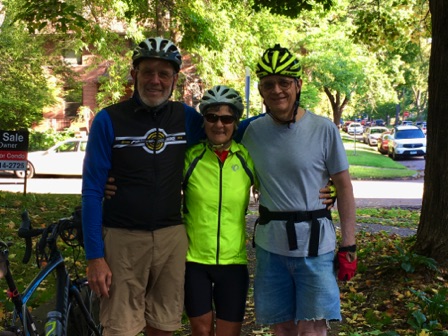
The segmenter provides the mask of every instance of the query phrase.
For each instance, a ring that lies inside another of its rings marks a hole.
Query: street
[[[81,194],[81,178],[77,177],[69,178],[46,178],[39,177],[27,180],[26,191],[28,193],[40,193],[63,194]],[[19,192],[24,192],[24,180],[2,174],[0,177],[0,190],[4,191]]]
[[[403,160],[397,161],[401,164],[412,170],[414,170],[418,171],[420,176],[424,176],[425,165],[426,161],[423,157],[412,157],[414,158],[410,158]]]

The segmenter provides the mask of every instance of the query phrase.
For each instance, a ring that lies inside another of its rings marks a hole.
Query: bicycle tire
[[[73,298],[69,307],[66,324],[67,328],[66,336],[77,336],[81,335],[90,336],[95,336],[95,332],[90,329],[81,308],[76,300]],[[80,293],[83,302],[88,311],[92,318],[97,328],[101,333],[102,329],[99,320],[99,301],[91,290],[88,286],[84,286],[80,289]]]
[[[42,321],[35,316],[31,316],[30,310],[27,309],[27,316],[26,318],[28,322],[32,319],[35,327],[37,328],[35,332],[32,329],[30,323],[26,329],[21,322],[19,317],[16,311],[11,312],[12,316],[8,318],[11,322],[3,325],[3,330],[0,331],[0,336],[21,336],[25,334],[29,336],[33,336],[38,334],[43,327]],[[4,318],[6,319],[6,315]]]
[[[87,301],[86,305],[95,324],[95,325],[102,335],[102,328],[99,317],[100,305],[100,301],[96,294],[87,286],[86,297]],[[94,333],[89,334],[93,336],[94,336]]]
[[[98,296],[89,288],[88,293],[89,291],[89,311],[90,311],[96,326],[97,326],[100,331],[101,333],[102,331],[102,327],[101,325],[99,316],[100,312],[100,300]]]

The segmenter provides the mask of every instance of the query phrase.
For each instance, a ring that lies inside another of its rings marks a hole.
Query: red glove
[[[337,271],[339,281],[347,281],[351,279],[355,274],[357,266],[356,245],[352,245],[354,246],[341,247],[338,252],[335,259],[335,264]]]

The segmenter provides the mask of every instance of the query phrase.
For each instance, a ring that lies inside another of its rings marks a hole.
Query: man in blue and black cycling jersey
[[[157,37],[144,40],[134,49],[132,75],[135,85],[134,95],[131,99],[105,108],[96,115],[91,128],[84,162],[82,195],[83,211],[83,224],[89,283],[91,287],[101,298],[101,309],[100,316],[105,335],[134,336],[146,327],[147,335],[169,335],[180,327],[184,301],[183,287],[187,239],[181,216],[181,186],[185,152],[188,145],[197,143],[203,135],[202,116],[192,108],[180,103],[169,100],[175,87],[182,62],[180,51],[170,40]],[[103,201],[104,187],[109,176],[113,176],[118,190],[113,198]]]

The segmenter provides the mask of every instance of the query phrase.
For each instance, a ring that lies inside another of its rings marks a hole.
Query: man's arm
[[[106,111],[101,111],[95,118],[91,130],[85,156],[83,170],[82,204],[83,228],[84,240],[87,262],[87,276],[90,288],[98,295],[108,297],[112,274],[107,263],[104,258],[104,245],[102,237],[102,203],[104,191],[104,187],[111,165],[111,151],[113,139],[113,132],[111,123]]]
[[[205,132],[203,126],[203,118],[201,114],[191,107],[184,104],[185,112],[185,121],[187,142],[187,146],[192,146],[196,144],[200,141],[205,139]]]
[[[97,114],[93,122],[87,145],[83,166],[82,193],[82,218],[85,250],[87,259],[92,259],[99,258],[104,256],[104,247],[102,237],[102,202],[104,195],[104,188],[111,166],[111,154],[113,139],[113,130],[110,119],[106,111],[103,110]]]
[[[338,207],[337,205],[340,218],[341,232],[342,239],[340,245],[341,247],[354,245],[356,244],[355,235],[356,211],[355,202],[351,180],[348,170],[346,170],[331,176],[337,191]]]
[[[355,233],[356,217],[355,201],[350,176],[348,170],[346,170],[331,176],[337,189],[338,197],[338,210],[340,218],[341,235],[342,237],[335,259],[335,266],[337,270],[337,276],[339,280],[344,281],[350,280],[355,274],[357,266],[356,243]]]

